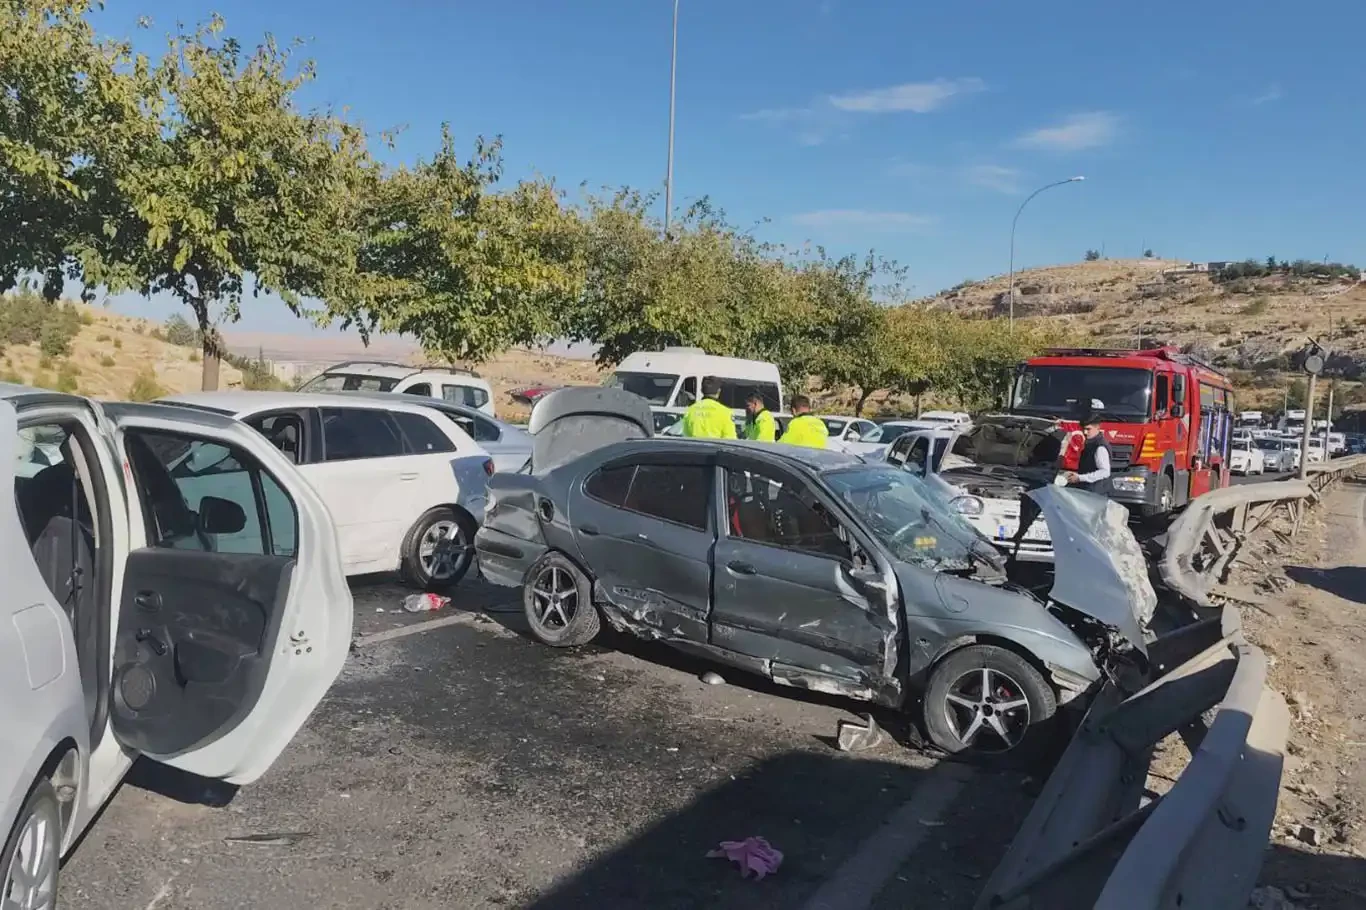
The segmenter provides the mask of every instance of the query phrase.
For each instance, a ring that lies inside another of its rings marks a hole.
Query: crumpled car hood
[[[1051,467],[1056,463],[1063,435],[1055,420],[1019,415],[993,414],[980,417],[955,437],[950,447],[951,453],[977,465],[990,465],[1016,469]]]
[[[1146,655],[1143,631],[1152,619],[1157,602],[1141,547],[1129,527],[1129,511],[1114,501],[1094,493],[1061,486],[1046,486],[1026,493],[1038,504],[1046,521],[1054,549],[1054,584],[1050,594],[1054,600],[1118,630],[1138,649]]]

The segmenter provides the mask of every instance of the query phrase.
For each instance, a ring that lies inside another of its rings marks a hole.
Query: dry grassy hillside
[[[198,351],[166,342],[157,323],[123,316],[102,308],[75,303],[63,303],[75,331],[66,355],[44,355],[41,340],[23,344],[6,344],[0,337],[0,380],[46,388],[59,389],[112,400],[152,397],[152,391],[162,394],[200,389],[201,365]],[[242,372],[223,363],[219,383],[225,388],[241,384]],[[15,306],[12,300],[0,301],[0,308]],[[53,314],[49,320],[66,318]]]
[[[1187,263],[1161,260],[1103,260],[1017,272],[1015,278],[1015,318],[1044,319],[1066,322],[1089,334],[1100,347],[1132,347],[1141,340],[1173,343],[1230,372],[1240,390],[1244,405],[1281,406],[1284,388],[1290,380],[1288,356],[1304,345],[1307,335],[1329,340],[1336,355],[1329,366],[1345,380],[1340,391],[1349,399],[1362,396],[1358,381],[1366,378],[1366,284],[1278,276],[1218,283],[1205,274],[1183,275],[1162,274]],[[1008,308],[1008,275],[967,283],[932,297],[929,303],[975,316],[1004,315]]]

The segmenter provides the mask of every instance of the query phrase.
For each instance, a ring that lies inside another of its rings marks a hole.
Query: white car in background
[[[233,417],[252,427],[284,453],[321,495],[336,522],[342,563],[348,576],[399,571],[407,582],[426,591],[451,587],[462,579],[473,562],[473,538],[483,519],[488,479],[494,472],[493,459],[456,424],[425,405],[396,395],[377,400],[366,397],[326,394],[227,391],[182,394],[162,401]],[[218,495],[223,468],[207,462],[190,462],[176,469],[200,490]],[[259,531],[250,527],[241,532],[246,546]]]
[[[832,415],[817,415],[825,423],[828,433],[828,441],[832,443],[858,443],[868,434],[878,429],[878,425],[872,421],[867,419],[846,416]]]
[[[1254,441],[1250,435],[1239,436],[1235,434],[1231,440],[1228,461],[1230,472],[1234,474],[1249,475],[1260,475],[1266,472],[1266,460],[1263,451]]]
[[[138,755],[202,777],[246,785],[265,773],[308,718],[340,672],[352,643],[353,601],[339,560],[336,531],[324,501],[281,452],[248,427],[220,415],[160,405],[113,405],[11,385],[0,385],[0,466],[11,492],[0,497],[0,543],[5,593],[0,599],[0,730],[0,905],[7,909],[55,907],[60,863],[114,792]],[[177,466],[213,462],[226,482],[205,496]]]
[[[1263,436],[1254,440],[1257,448],[1262,454],[1264,471],[1279,473],[1295,470],[1296,462],[1296,449],[1288,446],[1283,439]]]
[[[496,417],[491,385],[474,371],[453,367],[431,366],[418,367],[386,361],[349,361],[329,367],[299,387],[301,392],[365,391],[404,394],[440,399],[455,404],[476,408],[491,417]]]

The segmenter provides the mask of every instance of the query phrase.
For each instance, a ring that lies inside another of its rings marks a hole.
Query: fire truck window
[[[1155,415],[1160,416],[1165,415],[1169,409],[1169,388],[1170,380],[1168,374],[1158,374],[1156,379],[1155,404]]]
[[[1199,387],[1200,395],[1200,402],[1202,410],[1208,409],[1212,408],[1215,402],[1215,389],[1208,385],[1201,383]]]

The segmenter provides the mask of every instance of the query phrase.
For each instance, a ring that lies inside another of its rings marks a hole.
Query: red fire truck
[[[1102,430],[1113,454],[1108,495],[1150,517],[1167,513],[1205,492],[1229,485],[1227,463],[1234,408],[1231,383],[1219,370],[1170,346],[1133,351],[1096,349],[1055,349],[1019,365],[1012,392],[1010,413],[1058,419],[1064,429],[1075,430],[1064,449],[1062,468],[1075,469],[1083,443],[1076,420],[1079,411],[1086,408],[1100,415]]]

